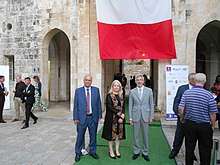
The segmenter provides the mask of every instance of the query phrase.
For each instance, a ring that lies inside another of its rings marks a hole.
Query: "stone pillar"
[[[72,67],[72,72],[74,72],[73,78],[74,77],[75,77],[76,85],[74,89],[79,87],[83,85],[83,79],[86,74],[88,74],[92,75],[93,79],[93,85],[98,87],[100,88],[100,92],[102,95],[102,76],[101,72],[102,70],[101,61],[99,57],[98,44],[97,22],[95,0],[78,0],[77,4],[78,6],[78,24],[77,49],[77,53],[75,57],[75,61],[74,59],[76,66],[74,71]],[[71,109],[72,111],[73,102],[71,102]],[[74,98],[74,93],[71,94],[73,94],[72,98]],[[72,61],[71,64],[73,65]]]
[[[161,107],[161,110],[166,110],[166,77],[165,66],[169,64],[170,64],[170,60],[158,60],[158,91],[157,89],[158,94],[156,95],[158,95],[157,100],[157,106]]]
[[[90,10],[89,1],[87,0],[79,0],[78,3],[78,36],[77,40],[78,44],[78,49],[76,59],[77,57],[77,72],[76,70],[78,82],[78,87],[82,85],[83,85],[83,79],[86,74],[90,74],[91,73],[90,68],[90,37],[89,39],[90,35]]]
[[[90,70],[90,74],[92,74],[93,78],[93,84],[98,87],[100,88],[101,95],[103,93],[102,76],[101,77],[102,71],[102,65],[99,53],[98,42],[98,33],[97,20],[96,9],[96,5],[95,0],[90,0],[89,3],[90,7],[89,18],[89,46]]]

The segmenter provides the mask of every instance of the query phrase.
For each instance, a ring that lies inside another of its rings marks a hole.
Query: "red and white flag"
[[[98,27],[99,42],[100,54],[100,59],[171,59],[176,58],[176,54],[174,40],[172,22],[171,17],[172,11],[171,4],[171,0],[96,0],[96,4]]]

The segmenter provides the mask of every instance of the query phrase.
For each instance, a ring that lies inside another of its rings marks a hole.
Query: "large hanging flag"
[[[98,25],[99,45],[101,59],[171,59],[176,58],[172,23],[171,16],[171,0],[96,0],[96,4]]]

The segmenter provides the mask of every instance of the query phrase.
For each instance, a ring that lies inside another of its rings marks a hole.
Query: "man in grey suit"
[[[129,111],[130,123],[133,127],[133,143],[134,154],[132,158],[134,160],[138,158],[139,156],[140,151],[139,138],[139,131],[141,127],[143,139],[142,156],[146,161],[150,161],[148,154],[148,128],[151,123],[152,123],[152,119],[154,118],[154,111],[153,94],[152,89],[148,88],[149,87],[144,87],[144,79],[143,75],[137,75],[135,80],[137,85],[137,87],[131,90],[129,98]]]

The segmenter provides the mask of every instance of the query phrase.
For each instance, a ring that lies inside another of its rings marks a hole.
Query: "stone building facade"
[[[72,108],[74,93],[75,89],[83,84],[82,80],[86,73],[93,75],[93,84],[100,87],[103,100],[114,75],[113,74],[123,70],[125,73],[132,74],[132,67],[124,61],[122,64],[118,61],[110,60],[102,61],[99,57],[97,29],[95,0],[0,0],[0,27],[0,65],[10,65],[10,87],[13,88],[15,75],[21,75],[22,77],[39,75],[43,84],[43,100],[49,105],[49,101],[69,101]],[[182,64],[189,65],[189,72],[197,72],[195,71],[205,72],[208,76],[208,87],[214,80],[216,75],[219,74],[220,49],[220,22],[219,24],[220,16],[220,4],[219,0],[172,0],[173,13],[173,21],[177,58],[172,60],[153,60],[149,69],[145,72],[148,76],[152,76],[157,103],[160,107],[165,108],[165,65],[170,64]],[[148,64],[145,68],[149,68]]]

